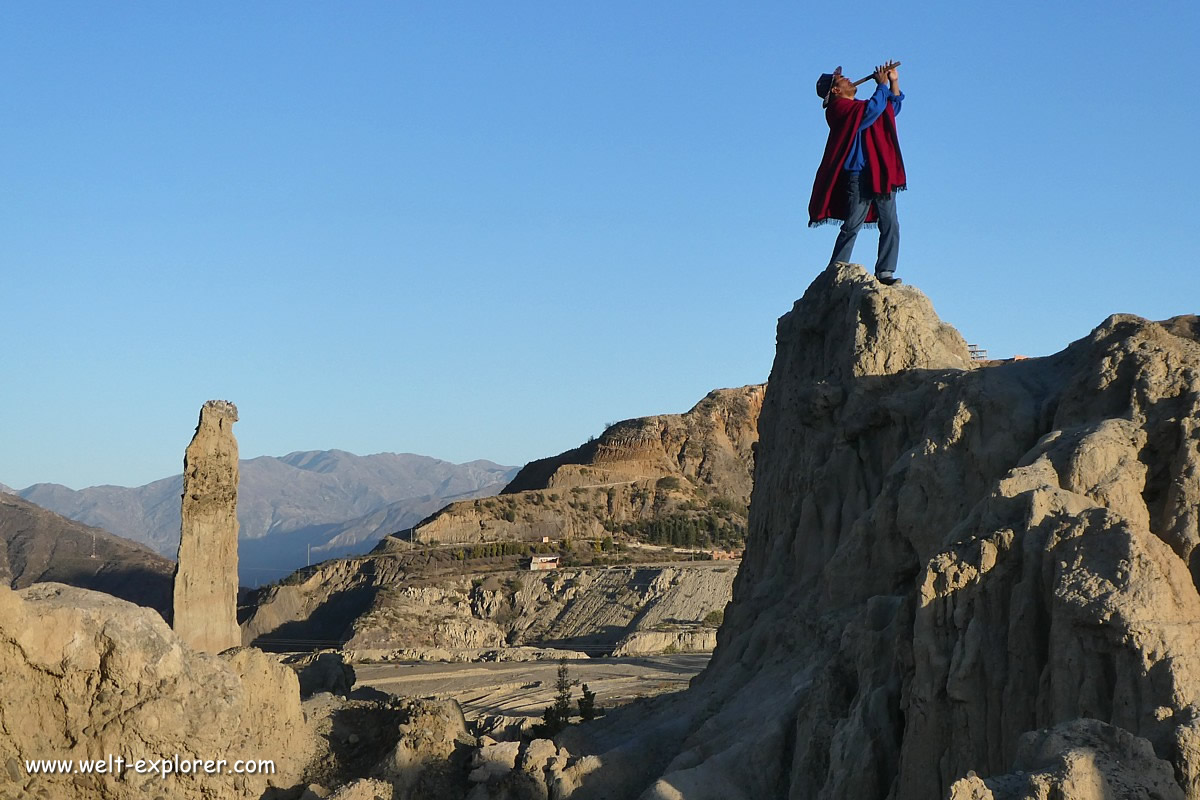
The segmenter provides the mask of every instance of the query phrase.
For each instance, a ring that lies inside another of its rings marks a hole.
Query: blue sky
[[[997,356],[1050,354],[1118,311],[1156,318],[1197,311],[1194,241],[1200,203],[1191,173],[1199,116],[1193,90],[1200,16],[1193,2],[1063,4],[934,2],[814,11],[812,4],[693,2],[321,3],[0,3],[0,153],[0,366],[0,483],[138,484],[177,472],[202,401],[222,397],[238,403],[243,457],[310,449],[415,452],[459,462],[482,457],[514,465],[572,447],[617,418],[684,411],[712,388],[765,381],[774,355],[774,324],[827,262],[836,228],[806,229],[806,203],[826,131],[812,83],[839,63],[855,78],[896,57],[907,99],[898,123],[911,188],[898,200],[903,233],[899,275],[928,293],[942,317]],[[863,232],[855,260],[873,262],[874,232]]]

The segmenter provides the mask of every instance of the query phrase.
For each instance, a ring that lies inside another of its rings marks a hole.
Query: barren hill
[[[758,440],[757,423],[766,386],[760,384],[733,389],[714,389],[685,414],[659,415],[625,420],[609,426],[600,437],[554,457],[537,460],[522,468],[503,492],[507,494],[534,489],[565,489],[597,483],[677,476],[696,482],[725,497],[748,503],[751,487],[752,446]]]
[[[0,493],[0,582],[17,589],[44,582],[57,582],[99,591],[155,609],[169,619],[174,563],[154,553],[144,546],[62,517],[11,494]]]
[[[1190,316],[1159,323],[1117,314],[1055,356],[973,368],[962,338],[937,318],[924,294],[909,286],[883,287],[858,266],[834,265],[821,275],[778,325],[778,350],[763,408],[747,549],[713,659],[688,692],[641,708],[622,709],[561,739],[573,754],[590,753],[575,774],[581,785],[571,798],[730,800],[793,797],[988,800],[1027,798],[1200,797],[1200,607],[1195,568],[1200,529],[1200,321]]]
[[[631,419],[610,425],[600,437],[557,456],[535,461],[523,467],[499,497],[452,503],[416,526],[403,537],[419,542],[462,543],[501,540],[528,540],[596,537],[619,530],[644,532],[649,523],[673,517],[709,519],[716,515],[742,526],[752,483],[753,447],[758,438],[757,424],[765,386],[753,385],[740,388],[714,390],[686,413]]]

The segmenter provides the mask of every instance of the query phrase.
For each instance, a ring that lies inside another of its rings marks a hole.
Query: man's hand
[[[874,75],[877,84],[890,83],[898,80],[897,68],[900,62],[890,61],[882,65],[877,66]]]

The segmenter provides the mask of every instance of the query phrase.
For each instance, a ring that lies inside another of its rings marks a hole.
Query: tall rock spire
[[[236,617],[238,581],[237,571],[238,522],[237,518],[238,446],[231,427],[238,419],[237,409],[231,402],[213,400],[205,403],[201,410],[196,432],[185,453],[181,536],[175,577],[173,627],[182,640],[194,649],[215,653],[241,645],[241,639]]]

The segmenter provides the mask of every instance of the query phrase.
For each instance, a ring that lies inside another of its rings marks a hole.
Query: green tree
[[[595,702],[596,698],[596,694],[590,691],[587,684],[582,684],[582,695],[578,702],[579,713],[583,721],[588,721],[594,719],[596,715],[596,707]]]
[[[559,662],[556,681],[556,697],[553,707],[564,723],[568,721],[572,711],[571,688],[576,682],[571,680],[566,659],[562,658]]]
[[[540,728],[539,734],[550,737],[562,731],[569,722],[572,711],[571,688],[575,683],[570,678],[566,659],[560,659],[555,687],[556,694],[554,703],[545,710],[542,716],[543,722]]]

